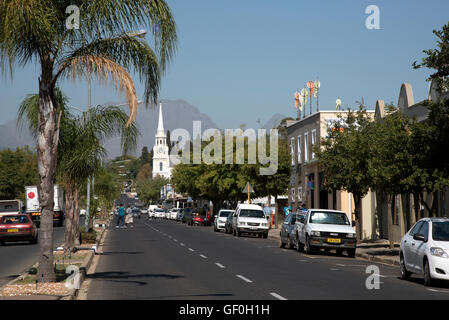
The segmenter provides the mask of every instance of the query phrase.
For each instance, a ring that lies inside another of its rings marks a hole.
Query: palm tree
[[[82,188],[89,177],[103,170],[102,162],[107,154],[103,147],[104,141],[117,135],[121,135],[121,146],[124,154],[131,150],[135,149],[138,131],[134,124],[127,126],[128,117],[120,108],[113,106],[105,107],[99,106],[90,109],[77,117],[70,114],[67,107],[67,100],[60,91],[56,90],[57,99],[63,110],[60,121],[57,176],[64,186],[65,192],[65,209],[66,221],[65,242],[64,246],[66,250],[73,251],[79,228],[79,195]],[[35,137],[37,136],[37,121],[39,106],[38,102],[39,96],[36,94],[27,96],[20,106],[18,113],[18,124],[22,126],[27,122],[30,130]]]
[[[135,121],[138,103],[133,81],[127,70],[136,71],[145,85],[145,103],[156,102],[160,81],[160,77],[175,51],[177,38],[175,23],[168,5],[162,0],[105,0],[101,1],[81,0],[1,0],[0,4],[0,68],[13,74],[14,67],[35,64],[40,65],[39,88],[39,103],[37,139],[38,177],[38,192],[41,205],[41,237],[38,273],[44,282],[55,281],[55,275],[53,269],[53,187],[56,171],[58,142],[62,108],[56,98],[55,89],[59,80],[69,77],[75,81],[82,77],[96,76],[101,82],[110,82],[116,89],[125,94],[129,105],[128,125]],[[70,5],[77,5],[81,14],[79,29],[66,29],[66,8]],[[149,28],[152,34],[155,50],[143,39],[132,36],[129,32],[143,27]]]

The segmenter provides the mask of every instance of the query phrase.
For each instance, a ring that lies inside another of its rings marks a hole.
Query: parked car
[[[225,225],[225,229],[224,229],[226,234],[232,234],[233,232],[233,231],[232,227],[233,219],[235,212],[231,214],[230,213],[226,220]]]
[[[315,209],[309,209],[304,217],[297,218],[294,228],[295,243],[299,252],[303,250],[307,253],[310,253],[321,248],[335,249],[339,255],[345,250],[349,257],[355,257],[356,249],[356,234],[345,212],[333,210]]]
[[[148,209],[144,208],[141,209],[141,214],[146,215],[148,214]]]
[[[221,230],[225,230],[225,227],[226,221],[229,215],[233,216],[232,215],[234,212],[234,210],[221,209],[215,217],[214,222],[214,230],[215,232],[219,232]]]
[[[280,247],[283,248],[287,245],[289,249],[293,249],[295,245],[294,229],[295,225],[298,215],[297,213],[290,213],[285,220],[280,229]]]
[[[193,219],[193,223],[194,225],[209,226],[211,225],[211,222],[209,212],[205,209],[207,208],[200,208],[193,210],[194,214]]]
[[[179,208],[172,208],[170,211],[170,215],[169,219],[171,220],[175,220],[177,219],[177,215],[180,210]]]
[[[404,236],[401,240],[400,247],[400,270],[402,279],[408,279],[411,274],[422,274],[424,277],[424,285],[428,286],[432,284],[433,279],[449,280],[449,218],[425,218],[418,221]]]
[[[193,210],[190,208],[184,208],[182,212],[183,215],[182,222],[187,224],[190,225],[192,224],[193,220]]]
[[[30,243],[35,244],[38,242],[38,233],[37,228],[35,224],[31,219],[29,215],[25,214],[16,214],[14,215],[4,215],[0,217],[0,244],[3,245],[7,242],[25,241],[29,241]]]
[[[161,208],[156,208],[154,211],[154,217],[160,219],[165,218],[165,210]]]
[[[183,215],[184,209],[181,208],[177,213],[176,221],[182,221],[183,219]]]
[[[233,216],[232,228],[234,236],[239,236],[244,233],[258,235],[259,237],[268,238],[268,233],[269,227],[268,222],[263,210],[261,206],[250,204],[239,204]]]

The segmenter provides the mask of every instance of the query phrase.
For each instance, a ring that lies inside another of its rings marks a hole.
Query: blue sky
[[[183,99],[199,108],[201,112],[208,114],[220,128],[234,128],[244,123],[256,127],[258,118],[264,124],[275,112],[295,117],[294,92],[309,80],[321,80],[320,109],[334,109],[337,97],[341,98],[344,108],[352,106],[363,96],[366,105],[373,110],[377,99],[397,103],[400,87],[403,82],[411,82],[416,102],[427,97],[428,88],[427,78],[431,70],[412,70],[412,62],[423,57],[422,50],[436,47],[436,38],[431,31],[448,23],[449,1],[445,0],[415,1],[411,0],[366,1],[350,0],[324,0],[320,1],[288,0],[275,1],[269,0],[167,0],[173,12],[177,24],[179,37],[178,52],[163,79],[160,95],[161,99]],[[13,80],[0,78],[1,123],[15,118],[18,106],[27,93],[36,92],[39,66],[30,65],[23,69],[17,68]],[[87,87],[85,83],[62,82],[62,87],[70,99],[70,103],[84,109],[87,103]],[[93,86],[93,104],[99,104],[109,101],[123,102],[124,98],[109,88]],[[380,30],[368,30],[365,26],[365,8],[369,5],[377,5],[380,9]],[[136,87],[139,97],[144,93],[136,75]]]

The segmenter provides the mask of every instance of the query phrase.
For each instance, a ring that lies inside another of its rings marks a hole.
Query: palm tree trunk
[[[80,218],[79,203],[79,187],[77,186],[75,187],[74,196],[74,219],[72,227],[73,227],[72,232],[74,236],[74,245],[79,247],[80,243],[79,222]]]
[[[41,209],[40,236],[40,250],[38,274],[39,280],[45,282],[51,282],[55,281],[55,273],[53,267],[53,222],[54,192],[54,182],[56,171],[57,150],[58,138],[59,134],[56,108],[54,104],[53,94],[51,84],[51,68],[48,68],[48,64],[42,63],[42,75],[39,81],[39,110],[37,140],[38,184],[38,192]]]

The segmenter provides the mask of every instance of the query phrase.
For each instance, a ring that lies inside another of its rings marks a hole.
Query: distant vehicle
[[[229,214],[226,220],[225,225],[225,233],[228,234],[232,234],[233,232],[232,225],[234,213],[230,213],[232,214]]]
[[[133,207],[135,208],[132,208],[132,213],[133,217],[139,218],[140,219],[141,212],[140,209],[137,208],[137,207]]]
[[[177,219],[177,215],[180,210],[179,208],[172,208],[170,211],[170,215],[169,219],[171,220],[175,220]]]
[[[142,214],[147,215],[148,213],[148,209],[147,208],[144,208],[140,209],[141,213]]]
[[[0,217],[0,244],[3,245],[7,242],[28,241],[32,244],[36,244],[38,241],[38,233],[37,228],[35,224],[31,219],[29,215],[25,214],[14,214],[10,215],[4,215]]]
[[[232,227],[234,236],[239,236],[244,233],[257,235],[260,237],[267,238],[269,228],[267,219],[263,210],[261,206],[256,205],[252,204],[240,204],[235,211],[233,221]]]
[[[289,249],[293,249],[295,245],[294,228],[298,215],[297,213],[290,213],[285,220],[281,227],[280,232],[280,248],[284,248],[287,244]]]
[[[215,218],[214,223],[214,230],[215,232],[219,232],[221,230],[225,230],[225,227],[226,221],[229,215],[232,215],[234,212],[234,210],[231,210],[223,209],[219,211]]]
[[[206,226],[210,226],[211,224],[210,216],[208,210],[207,212],[206,208],[200,208],[193,210],[194,214],[193,219],[193,221],[192,221],[194,225]]]
[[[154,211],[155,215],[155,218],[159,218],[160,219],[165,218],[165,210],[161,208],[156,208]]]
[[[39,201],[38,197],[37,186],[25,186],[26,200],[26,213],[30,215],[32,219],[38,227],[40,224],[40,220],[41,210]],[[54,225],[59,227],[63,226],[64,218],[64,193],[61,185],[55,184],[54,187],[54,194],[53,221]]]
[[[424,275],[424,285],[430,286],[434,279],[449,280],[449,218],[425,218],[418,221],[403,237],[400,244],[400,270],[402,279],[408,279],[412,273]]]
[[[153,212],[154,214],[154,211],[157,207],[158,209],[158,205],[149,205],[148,210],[148,212]]]
[[[345,249],[349,257],[355,257],[356,249],[356,235],[350,222],[345,212],[333,210],[315,209],[309,209],[305,216],[296,220],[294,231],[295,241],[298,251],[304,250],[306,253],[310,253],[321,248],[335,249],[340,255]]]
[[[182,218],[182,222],[187,224],[190,225],[193,223],[193,210],[190,208],[184,208],[182,211],[183,216]]]
[[[176,221],[182,221],[183,217],[183,215],[184,209],[180,209],[177,214]]]
[[[23,209],[23,202],[19,200],[0,200],[0,216],[5,215],[17,214],[24,213],[22,209]]]

